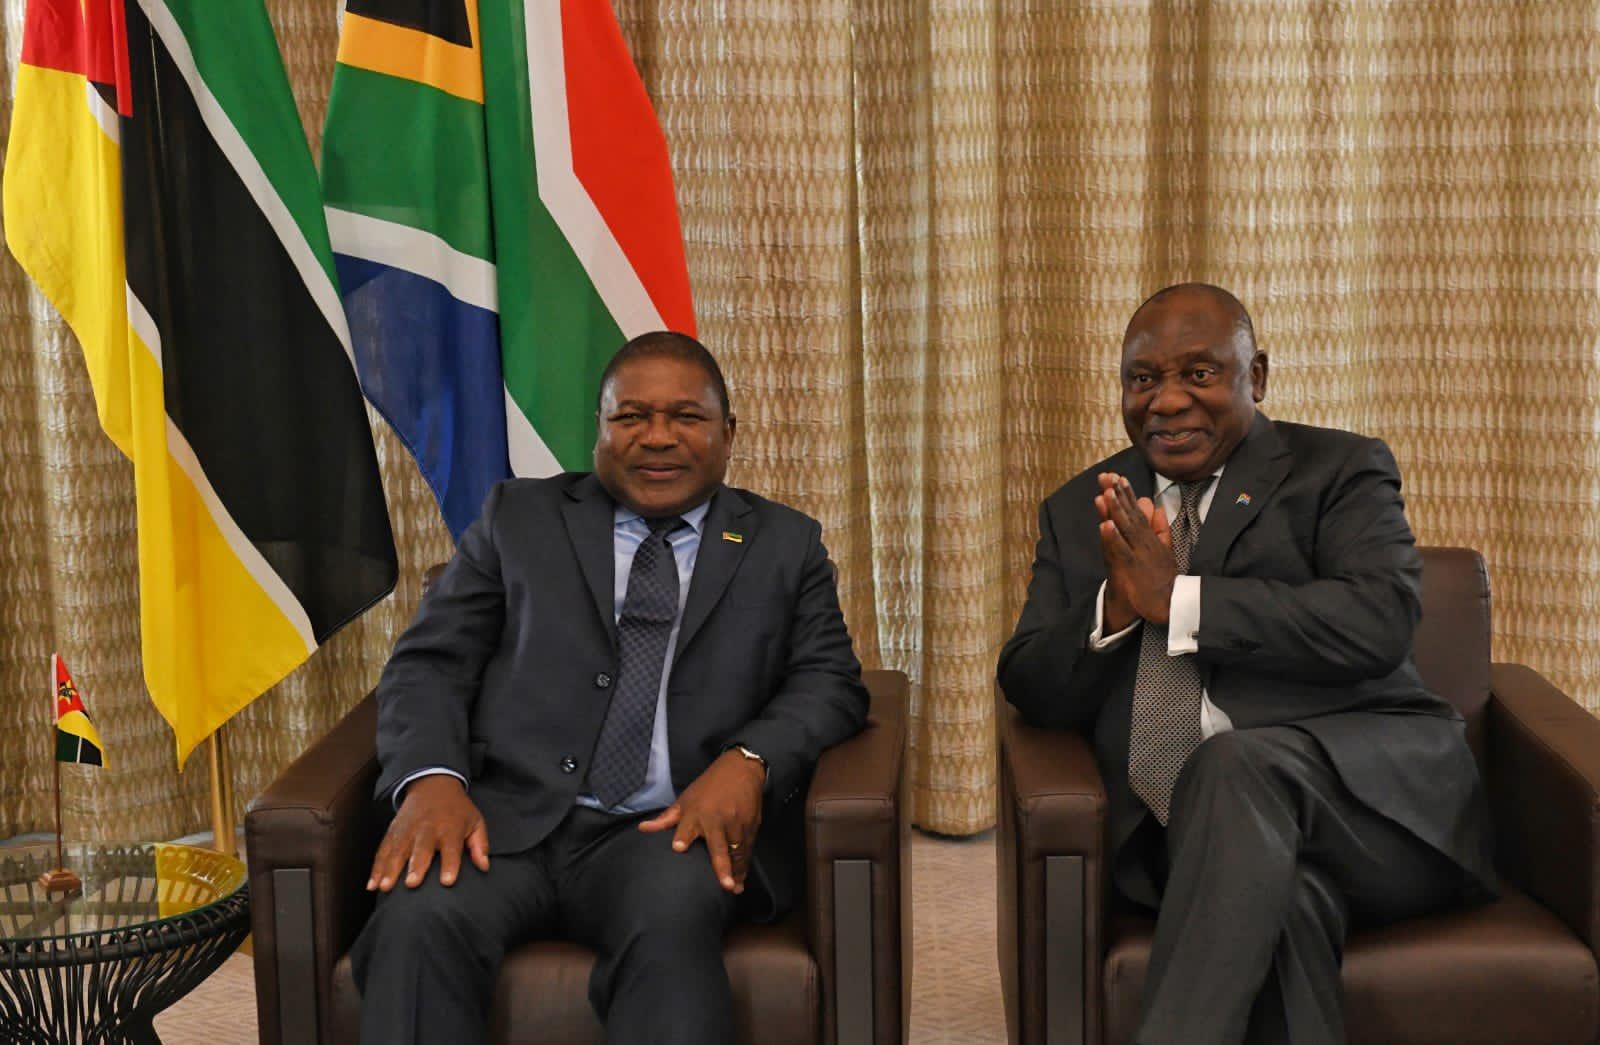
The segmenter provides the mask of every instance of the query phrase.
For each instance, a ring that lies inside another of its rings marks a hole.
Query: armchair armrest
[[[1107,874],[1106,833],[1107,797],[1090,743],[1078,732],[1035,728],[1025,723],[1017,710],[999,698],[1000,767],[997,896],[999,954],[1009,1036],[1013,1043],[1078,1043],[1101,1040],[1099,1005]]]
[[[911,943],[909,826],[905,771],[907,679],[901,672],[869,671],[863,676],[873,701],[864,731],[825,752],[816,767],[806,801],[805,834],[809,938],[823,981],[823,1041],[848,1045],[905,1041],[909,1026]]]
[[[1560,916],[1593,949],[1600,946],[1600,721],[1534,670],[1519,664],[1491,664],[1491,698],[1488,708],[1488,789],[1496,836],[1497,863],[1502,873]]]
[[[376,753],[376,703],[370,694],[289,767],[248,808],[245,823],[251,894],[257,1004],[261,1042],[301,1043],[332,1040],[330,986],[334,964],[350,946],[371,911],[372,901],[364,889],[372,855],[385,825],[382,812],[371,796],[379,771]]]

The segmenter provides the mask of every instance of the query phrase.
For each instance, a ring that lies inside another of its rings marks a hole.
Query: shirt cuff
[[[1168,636],[1168,653],[1173,656],[1197,653],[1198,649],[1198,632],[1200,628],[1201,598],[1201,577],[1192,575],[1183,575],[1175,578],[1169,609]]]
[[[1142,622],[1137,619],[1130,625],[1110,636],[1103,636],[1104,625],[1103,608],[1105,593],[1105,582],[1102,582],[1097,597],[1095,616],[1095,626],[1089,637],[1088,648],[1094,652],[1104,652],[1113,649],[1134,632]]]
[[[464,789],[469,787],[468,782],[459,772],[443,767],[428,767],[414,772],[403,778],[393,789],[391,793],[393,806],[397,811],[401,803],[404,789],[412,782],[424,777],[436,775],[449,775],[460,781]]]

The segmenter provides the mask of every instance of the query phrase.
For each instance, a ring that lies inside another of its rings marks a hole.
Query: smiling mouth
[[[1148,439],[1151,444],[1163,450],[1182,450],[1196,445],[1201,439],[1201,434],[1198,430],[1187,429],[1175,431],[1156,431],[1148,434]]]
[[[656,480],[670,479],[684,472],[683,466],[665,464],[637,465],[634,471],[645,479]]]

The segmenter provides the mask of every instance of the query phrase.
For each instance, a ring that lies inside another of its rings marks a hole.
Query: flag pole
[[[39,876],[38,883],[48,896],[57,893],[73,895],[81,891],[81,881],[76,874],[65,868],[63,853],[63,823],[61,799],[61,764],[59,751],[53,751],[54,781],[54,803],[56,834],[56,849],[57,857],[54,868],[47,870]],[[52,661],[52,688],[51,705],[54,713],[57,689],[55,681],[55,657]],[[52,727],[52,736],[56,730]]]
[[[213,833],[213,849],[231,855],[236,855],[236,833],[234,811],[234,796],[231,777],[231,768],[224,726],[219,726],[209,739],[207,744]]]
[[[61,764],[58,757],[53,760],[54,772],[54,796],[57,858],[54,867],[59,870],[65,867],[63,856],[63,833],[61,799]]]

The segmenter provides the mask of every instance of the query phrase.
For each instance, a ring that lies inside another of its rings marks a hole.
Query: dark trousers
[[[1137,1045],[1202,1045],[1247,1042],[1331,1045],[1344,1042],[1340,968],[1345,934],[1350,923],[1379,924],[1441,908],[1459,897],[1462,872],[1447,858],[1353,798],[1316,740],[1295,727],[1270,727],[1222,733],[1202,743],[1179,776],[1165,838],[1150,818],[1142,831],[1165,879],[1144,995]]]
[[[528,852],[492,856],[488,873],[478,871],[466,858],[454,886],[440,886],[436,861],[422,885],[409,890],[402,883],[382,897],[352,951],[353,973],[363,996],[361,1041],[386,1044],[487,1041],[490,1005],[502,957],[509,946],[536,936],[560,936],[593,948],[598,956],[588,993],[612,1043],[702,1043],[734,1040],[731,991],[722,955],[723,935],[735,911],[734,898],[719,886],[702,845],[678,854],[671,849],[672,831],[645,834],[635,827],[642,817],[618,818],[577,806],[549,838]]]

